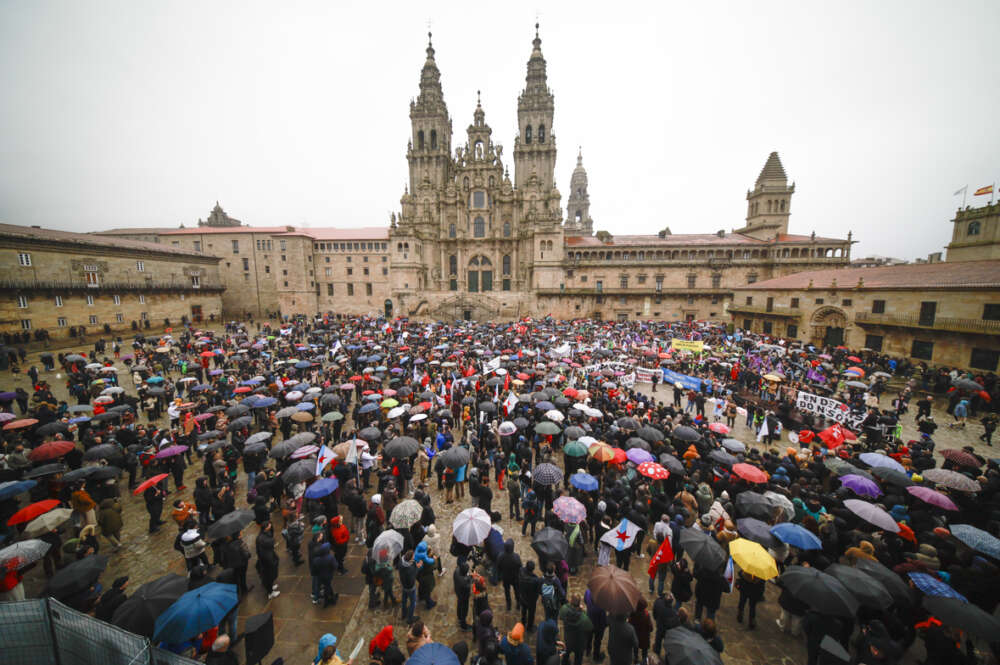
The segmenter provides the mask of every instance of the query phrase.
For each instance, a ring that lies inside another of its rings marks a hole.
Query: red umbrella
[[[44,443],[28,452],[28,458],[33,461],[42,461],[54,459],[62,456],[74,449],[74,442],[60,440],[58,441],[52,441]]]
[[[852,355],[847,357],[847,360],[857,363],[861,362],[861,358]]]
[[[619,448],[611,448],[615,456],[609,462],[616,464],[620,464],[626,462],[627,456],[624,450]]]
[[[812,442],[815,437],[815,433],[811,430],[804,430],[799,431],[799,441],[802,443],[808,444]]]
[[[8,520],[8,525],[14,525],[28,522],[37,517],[52,510],[60,505],[59,501],[54,499],[50,499],[33,503],[18,511]]]
[[[5,424],[3,428],[5,430],[11,430],[18,429],[31,426],[40,422],[36,419],[28,418],[26,419],[22,419],[11,421]]]
[[[200,353],[200,357],[205,358],[210,358],[214,356],[215,354],[211,351],[202,351],[204,352]]]
[[[165,474],[159,474],[143,482],[134,489],[133,494],[138,495],[142,493],[147,489],[157,484],[164,479],[168,477],[169,474],[163,473]]]
[[[738,463],[732,466],[733,472],[741,478],[750,482],[757,483],[763,483],[768,481],[768,474],[757,467],[744,463]]]
[[[946,449],[941,451],[942,457],[960,466],[964,467],[979,468],[981,465],[980,461],[973,455],[963,450],[957,449]]]
[[[240,386],[236,388],[235,388],[233,392],[237,394],[250,392],[252,390],[250,386]]]
[[[655,480],[663,480],[669,478],[669,471],[661,465],[654,462],[643,462],[637,469],[640,474]]]

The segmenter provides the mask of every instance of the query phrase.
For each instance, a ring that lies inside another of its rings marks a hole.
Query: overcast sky
[[[777,150],[795,187],[790,230],[839,237],[854,231],[854,255],[924,256],[948,243],[959,187],[974,188],[1000,180],[1000,76],[1000,1],[965,1],[590,3],[345,2],[341,0],[270,2],[204,2],[0,0],[0,221],[82,231],[124,226],[191,226],[219,200],[228,213],[252,225],[365,226],[386,224],[407,182],[408,101],[416,95],[429,22],[458,146],[471,119],[478,88],[496,140],[512,154],[517,94],[522,89],[537,14],[556,107],[557,178],[565,203],[577,149],[582,144],[596,228],[618,233],[653,233],[667,225],[675,233],[713,232],[742,226],[746,196],[770,151]]]

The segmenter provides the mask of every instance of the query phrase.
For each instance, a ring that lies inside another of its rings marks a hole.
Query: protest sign
[[[803,391],[799,391],[796,403],[797,408],[801,411],[813,413],[842,424],[854,431],[858,431],[864,418],[864,414],[854,414],[846,404],[836,400]]]

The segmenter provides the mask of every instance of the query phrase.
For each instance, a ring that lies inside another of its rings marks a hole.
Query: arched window
[[[454,223],[450,223],[452,224],[449,224],[448,233],[448,237],[454,239],[452,238],[456,238],[457,234],[456,230],[456,226]]]
[[[463,186],[464,190],[468,191],[469,189],[469,179],[470,178],[466,177],[463,180]]]
[[[772,202],[773,201],[769,200],[767,202],[767,212],[770,213],[772,209]]]
[[[437,149],[437,135],[436,130],[432,129],[430,133],[430,143],[432,151]]]
[[[424,150],[425,144],[425,135],[423,130],[418,130],[418,150]]]
[[[967,235],[971,236],[975,235],[979,235],[981,230],[981,225],[979,221],[971,221],[968,226]]]
[[[473,234],[475,238],[484,238],[486,234],[485,231],[485,220],[481,217],[476,217],[474,221],[473,228],[474,233]]]
[[[457,255],[449,255],[449,275],[457,275]]]
[[[511,255],[504,255],[502,259],[502,267],[503,275],[507,276],[511,274]]]
[[[575,214],[575,221],[578,223],[582,221],[582,215],[581,211],[577,210]]]
[[[493,188],[495,184],[495,179],[493,175],[489,176],[488,183],[490,188]]]
[[[511,237],[512,230],[511,225],[509,221],[504,221],[502,229],[503,237]]]
[[[531,144],[532,136],[532,129],[530,125],[527,125],[525,129],[525,144]]]
[[[538,126],[537,138],[539,143],[544,143],[545,139],[545,127],[543,123]]]
[[[468,277],[468,292],[493,291],[493,278],[492,265],[490,260],[484,256],[476,256],[469,262]]]

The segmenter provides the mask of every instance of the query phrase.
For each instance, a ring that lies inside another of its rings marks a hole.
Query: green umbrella
[[[570,457],[585,457],[588,453],[588,447],[578,441],[571,441],[564,447],[563,452]]]
[[[345,417],[341,412],[337,411],[331,411],[326,413],[322,417],[322,422],[333,422],[341,420]]]
[[[391,408],[399,405],[399,402],[395,399],[390,397],[386,399],[381,402],[381,408]]]

